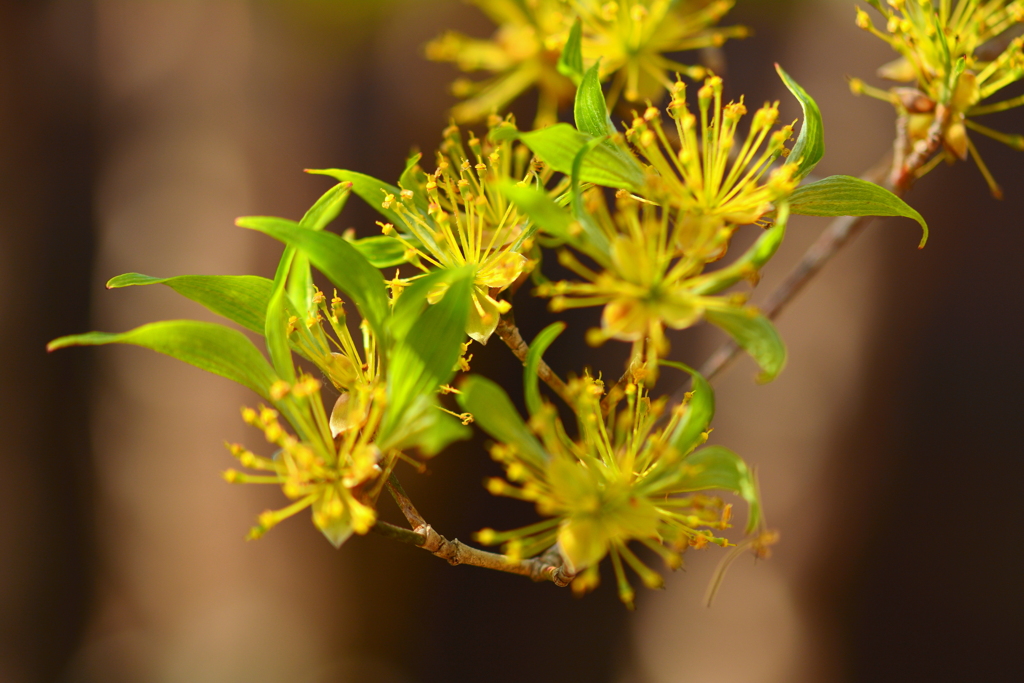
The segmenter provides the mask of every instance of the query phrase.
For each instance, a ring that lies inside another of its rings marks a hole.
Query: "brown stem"
[[[377,521],[371,531],[385,537],[422,548],[454,565],[465,564],[525,576],[535,581],[550,581],[561,587],[567,586],[575,577],[562,566],[559,554],[550,550],[543,555],[526,560],[513,562],[503,555],[480,550],[464,544],[457,539],[449,540],[435,531],[418,512],[393,472],[387,483],[388,489],[413,529],[405,529],[383,521]]]
[[[394,472],[392,472],[388,480],[387,485],[388,489],[396,503],[409,523],[411,527],[415,528],[426,525],[426,521],[417,510],[411,500],[408,496]]]
[[[453,565],[465,564],[525,576],[534,581],[550,581],[561,587],[567,586],[575,576],[568,573],[560,562],[552,562],[548,555],[515,562],[509,560],[507,556],[480,550],[462,543],[456,539],[449,540],[439,534],[428,524],[414,529],[415,533],[425,535],[426,541],[419,546]]]
[[[510,561],[507,556],[480,550],[462,543],[458,539],[450,540],[439,534],[427,523],[412,530],[405,529],[383,521],[379,521],[370,529],[377,534],[401,542],[420,547],[454,566],[464,564],[524,576],[536,582],[549,581],[560,587],[569,586],[575,575],[566,571],[557,553],[548,552],[541,556],[521,561]]]
[[[895,193],[902,195],[907,191],[916,179],[917,173],[939,149],[942,143],[943,133],[949,121],[950,111],[948,107],[942,104],[937,104],[935,112],[935,118],[927,133],[926,138],[915,143],[911,147],[907,138],[908,120],[907,115],[902,115],[898,118],[897,129],[897,149],[911,150],[905,159],[901,159],[898,151],[894,161],[889,181],[890,187]]]
[[[530,348],[523,338],[514,321],[513,315],[511,311],[500,318],[495,332],[510,349],[517,358],[525,365]],[[542,358],[538,365],[537,373],[539,378],[547,384],[562,400],[571,405],[572,401],[567,386]]]

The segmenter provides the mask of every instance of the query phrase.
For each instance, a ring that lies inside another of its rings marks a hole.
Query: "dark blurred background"
[[[256,399],[229,383],[146,351],[125,347],[44,353],[46,340],[90,329],[121,330],[156,319],[208,316],[203,309],[157,287],[105,292],[103,282],[122,272],[272,274],[278,243],[232,226],[239,214],[300,215],[328,185],[300,169],[340,166],[393,181],[411,147],[432,151],[446,122],[452,68],[423,60],[423,43],[450,27],[484,37],[491,29],[479,11],[456,0],[0,1],[0,404],[5,440],[0,465],[0,679],[5,683],[460,681],[584,680],[597,682],[1010,681],[1024,677],[1018,648],[1024,640],[1022,448],[1024,156],[984,139],[978,145],[1005,190],[1005,201],[992,200],[972,163],[936,169],[908,198],[931,221],[932,239],[920,253],[912,222],[879,220],[832,264],[779,322],[792,354],[789,368],[772,386],[755,386],[750,361],[743,360],[719,380],[715,440],[739,451],[759,468],[770,522],[783,538],[770,562],[738,561],[711,609],[703,607],[702,595],[720,552],[693,553],[663,593],[642,592],[634,614],[621,608],[609,584],[581,601],[556,587],[467,567],[453,568],[421,551],[373,536],[355,538],[336,552],[304,518],[288,522],[257,543],[241,540],[257,512],[281,501],[280,491],[226,486],[217,474],[231,463],[222,441],[260,442],[238,419],[238,408]],[[848,95],[844,75],[868,76],[891,56],[886,45],[855,28],[850,0],[740,0],[730,20],[754,27],[755,37],[727,44],[729,90],[753,104],[782,98],[787,116],[798,116],[770,66],[779,61],[821,102],[829,150],[820,172],[859,174],[887,152],[892,136],[893,111],[882,103]],[[466,539],[481,526],[505,528],[533,519],[525,506],[488,496],[479,481],[496,471],[477,440],[431,462],[428,474],[403,473],[411,496],[441,533]],[[625,349],[585,347],[581,331],[595,319],[584,314],[550,352],[555,368],[579,370],[586,363],[616,375]],[[759,291],[769,291],[827,223],[798,219]],[[474,368],[517,388],[521,372],[498,343],[476,348]],[[673,356],[697,364],[722,340],[700,327],[673,337]],[[354,199],[335,226],[373,235],[375,212]],[[550,319],[542,305],[521,296],[517,316],[528,339]],[[1020,111],[992,117],[996,128],[1024,132]]]

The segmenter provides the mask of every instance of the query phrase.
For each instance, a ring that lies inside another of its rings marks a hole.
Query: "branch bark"
[[[566,571],[557,552],[550,551],[538,557],[520,561],[510,561],[507,556],[481,550],[465,544],[456,539],[450,540],[436,532],[418,512],[393,472],[386,484],[390,493],[413,528],[407,529],[379,520],[372,528],[373,532],[391,539],[420,547],[453,565],[465,564],[525,576],[536,582],[549,581],[560,587],[569,586],[575,575]]]
[[[510,349],[517,358],[525,365],[530,348],[523,338],[514,320],[513,313],[510,311],[501,317],[495,332]],[[538,376],[543,381],[564,401],[568,404],[572,404],[568,389],[565,383],[550,367],[542,358],[538,366]]]

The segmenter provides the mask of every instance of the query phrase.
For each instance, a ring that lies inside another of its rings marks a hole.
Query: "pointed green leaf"
[[[574,84],[579,85],[583,76],[582,37],[582,21],[578,16],[571,29],[564,48],[557,63],[556,68],[560,74],[572,80]]]
[[[928,238],[928,226],[922,215],[890,191],[878,185],[855,177],[839,175],[830,177],[798,188],[790,197],[791,210],[794,214],[821,216],[897,216],[910,218],[917,221],[923,229],[923,235],[918,248],[924,247]]]
[[[799,102],[802,108],[804,117],[798,139],[789,156],[792,163],[799,164],[795,177],[800,180],[808,175],[824,156],[824,137],[822,116],[818,106],[812,97],[776,63],[776,69],[786,86]]]
[[[709,446],[693,453],[684,460],[685,475],[678,485],[679,492],[686,492],[715,489],[730,491],[739,495],[748,503],[748,518],[745,533],[751,533],[757,529],[761,522],[762,511],[756,481],[753,473],[743,460],[731,450],[718,446]]]
[[[522,185],[507,179],[502,181],[499,186],[500,191],[524,213],[529,217],[532,222],[553,236],[570,240],[569,229],[573,222],[571,214],[549,197],[547,193],[534,187]]]
[[[680,363],[661,360],[660,364],[682,370],[692,376],[693,382],[684,414],[669,437],[668,442],[684,457],[704,442],[703,434],[708,431],[715,411],[715,399],[713,389],[700,373]]]
[[[505,391],[495,383],[488,379],[478,375],[470,375],[460,385],[461,394],[457,397],[461,407],[472,414],[476,423],[493,438],[498,442],[515,446],[521,457],[537,466],[543,466],[548,457],[539,442],[523,421]]]
[[[786,348],[774,325],[764,316],[751,307],[740,307],[727,304],[716,304],[706,309],[705,316],[708,321],[726,331],[760,366],[763,372],[758,378],[758,382],[770,382],[784,369],[787,355]]]
[[[109,289],[141,285],[164,284],[187,298],[199,303],[213,312],[235,322],[249,330],[262,334],[264,330],[265,312],[273,287],[272,280],[256,276],[218,276],[188,275],[163,278],[153,277],[137,273],[128,273],[111,279],[105,286]]]
[[[387,221],[395,225],[401,225],[401,220],[396,212],[382,207],[386,192],[397,196],[401,193],[399,188],[367,175],[351,171],[336,169],[317,169],[315,170],[307,170],[308,173],[332,177],[342,182],[351,182],[351,190],[368,204],[385,217]]]
[[[575,99],[574,110],[575,123],[578,130],[595,137],[614,135],[616,131],[609,116],[606,102],[599,77],[600,59],[585,74],[578,88]]]
[[[556,171],[568,175],[572,173],[573,162],[580,151],[593,137],[577,130],[568,124],[560,123],[537,131],[522,133],[509,126],[503,126],[492,130],[492,138],[497,140],[518,139],[530,148],[535,155]],[[581,168],[580,179],[584,182],[590,182],[609,187],[639,191],[644,181],[644,172],[638,162],[630,155],[615,147],[602,144],[590,154]]]
[[[458,440],[466,440],[472,436],[472,430],[450,415],[442,411],[432,396],[419,396],[405,412],[402,418],[385,438],[378,438],[377,443],[382,450],[402,450],[417,448],[425,457],[434,457],[451,443]]]
[[[280,377],[290,383],[296,382],[296,374],[286,330],[290,315],[285,307],[288,296],[287,286],[291,267],[296,255],[296,247],[287,246],[278,266],[274,282],[274,289],[268,304],[264,335],[273,366]]]
[[[386,439],[403,419],[406,411],[421,396],[431,397],[440,385],[449,381],[453,375],[466,335],[465,330],[472,302],[474,270],[468,266],[446,273],[449,285],[442,300],[428,307],[416,319],[414,330],[397,338],[387,374],[389,403],[387,415],[381,429],[382,438]]]
[[[269,388],[278,379],[267,360],[243,333],[217,324],[190,320],[153,322],[124,333],[111,333],[93,332],[62,337],[47,344],[48,351],[71,346],[100,345],[116,343],[137,345],[174,357],[209,372],[223,376],[251,389],[269,401]]]
[[[418,176],[423,176],[423,172],[417,168],[419,162],[422,157],[422,153],[413,153],[406,161],[406,165],[399,179],[399,187],[410,190],[416,189],[420,184],[418,181]]]
[[[318,199],[316,203],[309,209],[300,221],[300,226],[319,232],[336,219],[345,205],[353,187],[353,182],[345,181],[334,186]]]
[[[388,300],[384,278],[353,246],[336,234],[325,232],[316,232],[302,228],[295,222],[279,218],[259,217],[238,218],[237,224],[241,227],[257,230],[293,246],[304,252],[315,266],[327,276],[329,280],[355,302],[364,318],[378,335],[383,335],[384,325],[388,312]]]
[[[309,260],[303,252],[292,254],[290,267],[286,283],[286,293],[295,309],[305,315],[312,307],[312,302],[314,286]]]
[[[464,274],[458,271],[442,269],[433,271],[416,279],[412,284],[405,289],[395,302],[392,309],[392,314],[389,324],[392,340],[397,343],[403,340],[416,326],[424,312],[429,306],[428,297],[434,290],[450,284]]]
[[[596,258],[601,265],[607,266],[611,248],[606,234],[584,208],[581,180],[582,172],[587,156],[596,150],[601,143],[600,139],[595,138],[588,141],[578,152],[573,162],[570,180],[571,180],[570,191],[571,205],[574,217],[581,227],[588,243],[592,245],[593,249],[587,249],[588,254]]]
[[[397,266],[406,263],[406,247],[402,242],[393,237],[381,235],[351,241],[351,243],[375,268],[387,268]]]
[[[566,326],[565,322],[557,322],[548,326],[538,334],[531,344],[527,357],[524,372],[524,384],[525,400],[528,412],[532,415],[538,413],[542,407],[542,401],[539,386],[538,369],[544,353],[560,334],[565,330]]]
[[[422,454],[428,457],[432,457],[443,451],[448,445],[456,441],[465,441],[472,437],[472,430],[454,417],[441,411],[437,407],[432,405],[433,415],[433,423],[421,432],[415,435],[414,444]]]

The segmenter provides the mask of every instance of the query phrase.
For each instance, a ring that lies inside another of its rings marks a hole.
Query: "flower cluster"
[[[251,529],[248,538],[257,539],[282,520],[311,507],[314,523],[335,546],[339,546],[353,533],[366,534],[375,522],[374,500],[383,482],[381,465],[389,467],[374,440],[387,403],[386,391],[379,381],[380,361],[374,336],[363,323],[363,347],[360,353],[346,324],[343,301],[335,294],[329,305],[324,294],[316,289],[312,297],[313,306],[304,322],[291,315],[286,332],[295,349],[315,364],[340,393],[328,418],[321,396],[322,382],[302,373],[294,384],[280,379],[270,386],[269,396],[302,438],[289,434],[279,421],[280,411],[267,407],[242,409],[243,421],[263,431],[267,441],[278,449],[273,458],[260,457],[237,443],[228,447],[244,468],[270,473],[255,475],[230,469],[223,474],[230,483],[279,484],[286,497],[296,502],[287,507],[262,513],[256,526]],[[334,335],[324,332],[325,321]]]
[[[539,295],[552,297],[552,310],[603,305],[602,327],[591,331],[588,340],[597,345],[611,338],[633,342],[635,356],[645,347],[647,367],[658,368],[657,360],[669,351],[664,328],[683,329],[701,320],[707,309],[733,308],[745,302],[742,294],[725,298],[707,296],[716,291],[703,274],[707,265],[723,257],[737,227],[753,223],[764,227],[776,219],[776,208],[796,189],[795,166],[787,163],[772,169],[773,163],[788,152],[784,144],[793,136],[792,125],[777,127],[778,102],[756,110],[744,142],[737,141],[737,126],[747,111],[742,101],[722,104],[722,79],[711,76],[698,91],[698,113],[691,112],[686,100],[686,88],[681,82],[674,86],[668,112],[674,123],[678,142],[671,141],[662,125],[660,111],[653,106],[635,118],[625,135],[649,167],[646,182],[639,195],[618,191],[614,211],[609,210],[602,190],[593,188],[586,194],[586,211],[606,238],[609,246],[605,253],[592,248],[585,254],[601,266],[596,272],[565,250],[559,260],[583,280],[549,283],[538,288]]]
[[[537,127],[557,121],[558,105],[570,101],[575,90],[571,81],[556,66],[576,17],[581,21],[581,46],[584,59],[592,63],[601,58],[601,80],[612,79],[611,98],[613,102],[621,95],[632,103],[656,98],[671,85],[671,73],[682,73],[699,80],[706,73],[702,67],[679,64],[663,54],[720,45],[730,38],[746,37],[748,31],[741,27],[717,28],[713,26],[731,9],[735,0],[623,0],[615,3],[598,0],[538,0],[527,3],[512,3],[499,0],[473,0],[499,27],[490,40],[476,39],[451,31],[427,45],[427,56],[433,60],[454,62],[465,72],[484,71],[493,75],[481,81],[459,80],[452,86],[456,96],[466,99],[452,110],[458,122],[473,122],[503,109],[518,96],[535,85],[539,91]]]
[[[1024,20],[1024,0],[938,0],[888,0],[887,6],[876,0],[870,2],[885,18],[885,31],[876,28],[868,14],[858,8],[857,25],[887,42],[902,56],[879,69],[879,77],[915,85],[885,91],[869,86],[858,79],[851,80],[851,90],[891,102],[906,117],[908,141],[911,146],[919,145],[937,132],[945,150],[917,173],[923,176],[944,158],[950,161],[973,157],[994,195],[1001,196],[1001,191],[968,135],[968,129],[1024,151],[1024,136],[1001,133],[974,121],[975,117],[1024,105],[1024,95],[995,102],[986,102],[1004,88],[1024,78],[1024,37],[1000,41],[1001,37]]]
[[[546,520],[507,533],[484,528],[476,536],[484,544],[502,543],[504,552],[514,560],[557,546],[577,592],[587,592],[598,585],[600,560],[610,555],[621,600],[631,607],[634,595],[624,572],[624,564],[632,568],[647,587],[661,587],[662,577],[643,563],[628,545],[635,540],[659,555],[672,570],[682,566],[681,553],[689,547],[702,548],[709,544],[730,545],[713,531],[730,528],[731,506],[718,498],[694,493],[709,488],[733,488],[751,502],[751,529],[758,524],[756,490],[751,473],[733,453],[717,446],[693,451],[707,440],[711,389],[701,380],[697,395],[675,409],[661,427],[657,427],[668,399],[651,400],[645,387],[646,370],[640,365],[625,389],[624,400],[605,417],[601,405],[605,385],[588,374],[569,383],[579,436],[571,440],[554,407],[546,403],[530,416],[529,431],[537,437],[493,445],[491,456],[505,467],[508,480],[490,479],[487,485],[491,493],[529,501]],[[477,385],[469,387],[464,405],[473,406]],[[480,423],[487,430],[493,417],[480,414]]]
[[[435,269],[450,269],[472,264],[476,270],[473,298],[467,332],[472,339],[484,344],[494,332],[500,315],[510,309],[510,303],[496,297],[529,270],[531,264],[524,253],[533,246],[526,228],[528,218],[498,190],[501,182],[513,180],[543,185],[552,174],[540,165],[531,163],[526,148],[509,142],[496,143],[469,135],[467,151],[458,128],[453,125],[444,131],[444,141],[436,156],[436,170],[428,175],[415,165],[404,175],[400,195],[387,194],[381,207],[398,213],[404,230],[399,232],[392,224],[380,223],[385,234],[393,235],[405,244],[416,265],[425,273]]]

